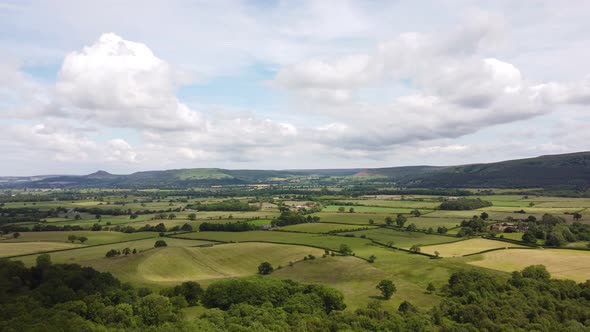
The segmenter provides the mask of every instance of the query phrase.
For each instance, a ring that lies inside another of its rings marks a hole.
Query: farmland
[[[430,284],[436,289],[443,287],[455,272],[476,271],[501,281],[508,280],[511,272],[535,264],[543,264],[554,277],[582,281],[588,278],[587,244],[590,240],[583,225],[588,222],[587,199],[503,194],[472,196],[491,202],[490,206],[472,210],[443,210],[439,208],[442,202],[455,198],[433,195],[402,195],[355,197],[332,195],[268,197],[253,196],[223,197],[194,197],[183,195],[166,196],[165,191],[151,190],[127,194],[111,192],[107,195],[76,193],[80,197],[47,202],[7,202],[1,208],[23,214],[7,217],[0,242],[1,256],[20,261],[32,268],[41,253],[49,252],[53,264],[74,263],[111,273],[122,281],[157,292],[184,282],[193,281],[207,287],[221,280],[248,280],[258,274],[259,264],[266,262],[275,269],[266,278],[324,285],[336,289],[344,295],[348,313],[365,308],[378,298],[384,310],[394,311],[407,300],[420,311],[426,311],[442,302],[446,294],[426,291]],[[201,211],[191,208],[196,202],[218,206],[255,207],[253,211]],[[549,237],[557,229],[567,234],[566,227],[574,236],[559,243],[559,247],[576,249],[539,249],[555,239]],[[382,300],[376,286],[382,280],[391,280],[398,289],[390,300]],[[218,225],[248,225],[237,231],[199,231],[203,223]],[[532,228],[540,238],[530,240],[524,235]],[[165,242],[165,247],[155,247],[158,240]],[[205,308],[199,308],[200,315],[209,311]],[[545,225],[559,223],[557,228]],[[281,226],[276,225],[277,220],[282,220]]]

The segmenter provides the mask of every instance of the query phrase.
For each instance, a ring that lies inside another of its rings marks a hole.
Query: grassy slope
[[[421,247],[421,251],[425,253],[434,254],[436,250],[439,252],[441,257],[453,257],[466,255],[496,248],[517,247],[523,247],[519,245],[498,241],[477,238],[471,239],[455,242]]]

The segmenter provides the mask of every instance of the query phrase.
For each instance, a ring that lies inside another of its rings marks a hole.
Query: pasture
[[[474,238],[455,242],[435,245],[424,246],[420,248],[423,253],[433,254],[433,256],[437,251],[441,257],[458,257],[483,251],[492,249],[512,247],[523,247],[519,245],[510,243],[479,238]]]
[[[570,279],[580,282],[590,279],[590,251],[559,249],[509,249],[511,250],[494,251],[475,256],[468,263],[475,266],[484,267],[490,269],[508,272],[519,270],[531,265],[544,265],[551,274],[553,278]]]
[[[24,255],[49,251],[76,248],[84,245],[78,244],[67,243],[51,242],[40,242],[4,242],[0,243],[0,257],[8,257],[20,255]]]
[[[397,247],[408,249],[414,245],[424,246],[426,245],[453,242],[460,240],[459,238],[416,232],[399,231],[397,230],[386,228],[379,228],[363,231],[359,231],[343,233],[344,235],[349,234],[357,237],[366,236],[366,238],[374,240],[384,244],[390,244]]]

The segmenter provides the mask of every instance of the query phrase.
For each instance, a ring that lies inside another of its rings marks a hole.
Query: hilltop
[[[394,183],[399,186],[412,187],[447,188],[481,188],[494,187],[498,188],[509,187],[513,188],[565,186],[572,187],[590,187],[590,151],[566,154],[552,155],[490,163],[470,164],[454,166],[410,166],[379,168],[283,170],[234,170],[215,168],[201,168],[138,172],[126,175],[115,175],[102,170],[91,174],[78,176],[68,175],[17,177],[0,177],[0,186],[6,188],[26,187],[37,188],[80,188],[87,187],[124,188],[182,188],[219,185],[239,185],[269,183],[279,184],[303,179],[312,182],[317,180],[338,178],[342,180],[370,179]]]

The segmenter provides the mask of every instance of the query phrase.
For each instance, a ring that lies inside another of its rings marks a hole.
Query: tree
[[[421,216],[421,212],[419,210],[415,209],[411,211],[411,214],[416,217],[420,217]]]
[[[182,225],[180,229],[182,231],[186,231],[188,232],[193,231],[193,227],[190,224],[186,223]]]
[[[16,239],[20,237],[22,235],[18,232],[15,232],[12,234],[14,239]]]
[[[166,247],[167,245],[167,243],[163,240],[157,240],[154,245],[155,248],[162,247]]]
[[[413,223],[412,223],[406,227],[406,230],[409,231],[417,231],[417,226]]]
[[[127,247],[123,249],[122,252],[125,256],[129,255],[131,253],[131,249]]]
[[[77,239],[81,242],[79,243],[83,243],[87,241],[88,239],[87,237],[83,236],[82,236]]]
[[[369,223],[370,225],[374,225],[375,221],[373,219],[369,219]]]
[[[137,253],[137,249],[135,247],[132,251],[132,254],[136,254]]]
[[[176,218],[176,215],[174,213],[170,213],[168,216],[168,220],[169,218],[171,220]]]
[[[345,210],[345,208],[341,206],[341,207],[338,208],[338,212],[344,212]]]
[[[573,218],[575,221],[579,221],[582,217],[582,215],[580,213],[576,212],[574,213],[573,214]]]
[[[167,321],[172,321],[175,317],[172,306],[168,298],[157,294],[150,294],[140,299],[137,308],[137,313],[145,325],[159,325]]]
[[[529,243],[535,243],[537,242],[537,238],[536,238],[534,233],[530,230],[526,230],[522,237],[522,239],[523,241]]]
[[[373,263],[376,259],[376,256],[375,255],[371,255],[368,260],[369,263]]]
[[[273,272],[274,268],[272,266],[269,262],[262,262],[258,267],[258,273],[262,275],[267,275]]]
[[[47,267],[51,265],[51,258],[49,254],[40,254],[36,259],[36,265],[37,267],[42,269]]]
[[[436,288],[432,282],[430,282],[427,287],[426,289],[429,294],[431,294],[435,292],[436,290]]]
[[[417,312],[417,310],[412,304],[407,301],[403,301],[398,308],[398,311],[403,314],[410,312]]]
[[[483,220],[485,220],[489,218],[489,214],[487,212],[483,212],[480,214],[480,218]]]
[[[196,216],[197,217],[195,213],[191,213],[188,215],[188,219],[192,221],[196,220]]]
[[[421,251],[421,249],[419,245],[417,244],[415,244],[411,246],[410,251],[416,253],[420,253]]]
[[[105,257],[109,258],[114,257],[120,254],[119,253],[116,249],[110,249],[105,255]]]
[[[376,287],[381,292],[384,299],[390,299],[392,296],[396,291],[396,287],[394,283],[390,280],[381,280]]]
[[[448,229],[444,226],[440,227],[437,228],[437,233],[442,234],[443,234],[447,233]]]
[[[81,220],[82,219],[80,215],[81,214],[76,214],[74,218],[76,220]]]
[[[434,251],[434,253],[435,257],[439,257],[440,255],[441,254],[437,251]]]
[[[388,217],[385,218],[385,222],[387,225],[391,225],[393,224],[393,220],[392,218],[388,216]]]
[[[404,225],[406,223],[407,219],[404,215],[400,214],[398,214],[396,218],[396,223],[398,227],[402,228]]]
[[[75,235],[69,235],[68,237],[68,241],[71,241],[69,242],[73,243],[77,240],[77,236]]]
[[[354,213],[355,211],[353,207],[352,206],[349,210],[349,213]]]
[[[340,245],[339,250],[340,253],[346,256],[351,255],[353,253],[352,250],[348,244],[344,244],[344,243]]]

